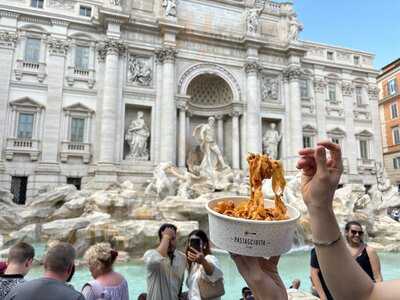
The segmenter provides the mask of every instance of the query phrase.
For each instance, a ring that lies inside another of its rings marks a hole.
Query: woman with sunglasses
[[[355,221],[349,221],[345,226],[345,235],[348,247],[352,255],[356,260],[361,267],[369,276],[373,281],[377,282],[381,282],[382,280],[381,270],[379,258],[375,250],[371,247],[364,243],[363,238],[364,232],[363,232],[361,224]]]

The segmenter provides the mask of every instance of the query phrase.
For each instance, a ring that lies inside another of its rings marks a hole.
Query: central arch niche
[[[191,105],[199,107],[204,107],[208,108],[213,109],[228,105],[233,102],[233,94],[231,89],[227,82],[222,78],[216,75],[210,74],[202,74],[194,78],[190,83],[187,90],[187,94],[191,97],[190,102]]]
[[[232,122],[229,114],[232,109],[232,103],[234,103],[234,95],[230,86],[225,79],[216,74],[205,73],[195,76],[188,85],[187,90],[187,94],[190,98],[189,103],[189,110],[191,111],[190,122],[187,131],[187,149],[195,149],[196,145],[198,145],[198,141],[194,138],[192,133],[197,126],[208,122],[208,116],[219,116],[215,123],[216,139],[226,161],[231,165],[232,155],[232,143],[231,139],[232,133]],[[218,130],[218,122],[221,123],[223,135],[220,138]]]

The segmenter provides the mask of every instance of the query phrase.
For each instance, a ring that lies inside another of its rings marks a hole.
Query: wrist
[[[327,204],[321,203],[319,203],[323,201],[311,201],[313,202],[309,202],[306,204],[308,212],[309,212],[310,216],[315,215],[325,215],[329,214],[329,215],[333,214],[334,216],[334,212],[332,203]]]

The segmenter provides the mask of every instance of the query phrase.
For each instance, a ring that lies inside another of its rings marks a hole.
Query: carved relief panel
[[[261,75],[261,98],[263,102],[280,102],[281,77],[271,74],[265,74],[265,73]]]
[[[128,69],[127,80],[128,84],[137,86],[148,87],[152,85],[153,79],[153,59],[150,57],[142,56],[134,54],[130,54],[128,57],[128,63],[127,65]]]

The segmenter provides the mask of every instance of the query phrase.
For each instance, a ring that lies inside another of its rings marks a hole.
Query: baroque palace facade
[[[288,174],[294,174],[298,148],[313,146],[319,139],[330,138],[343,146],[345,167],[343,183],[356,182],[368,185],[376,183],[376,166],[382,162],[378,107],[377,71],[373,67],[373,54],[297,39],[303,25],[298,20],[292,4],[259,0],[8,0],[0,2],[0,186],[13,192],[21,204],[46,186],[64,183],[81,184],[90,181],[99,184],[127,179],[139,184],[151,177],[154,167],[161,162],[170,162],[185,168],[189,152],[197,143],[192,133],[196,126],[206,122],[209,115],[216,118],[217,141],[228,164],[234,169],[246,169],[246,153],[263,151],[262,137],[273,122],[282,136],[279,148],[279,157],[284,163]],[[126,133],[141,111],[149,134],[146,144],[149,153],[138,159],[132,159]]]

